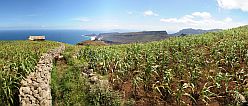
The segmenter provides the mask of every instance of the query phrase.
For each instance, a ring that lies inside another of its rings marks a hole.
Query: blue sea
[[[90,34],[94,33],[97,34],[100,32],[94,31],[76,30],[48,30],[42,29],[44,30],[0,30],[0,40],[27,40],[30,35],[42,35],[46,37],[46,40],[57,41],[66,43],[71,44],[76,44],[82,41],[88,40],[92,39],[90,37],[82,36],[86,34]]]

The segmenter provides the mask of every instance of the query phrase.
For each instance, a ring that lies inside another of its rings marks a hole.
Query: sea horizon
[[[56,41],[74,45],[78,43],[86,40],[90,40],[91,38],[92,37],[83,36],[81,35],[91,34],[93,33],[98,34],[101,32],[97,31],[89,31],[77,29],[0,29],[0,40],[27,40],[29,36],[34,35],[41,35],[46,37],[46,40]]]

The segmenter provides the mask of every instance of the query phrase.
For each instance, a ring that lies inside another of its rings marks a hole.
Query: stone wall
[[[50,86],[51,76],[51,72],[53,65],[53,59],[55,58],[59,58],[61,52],[62,53],[64,51],[65,47],[62,43],[61,46],[55,49],[54,49],[43,55],[41,57],[36,67],[36,71],[29,74],[25,79],[21,81],[21,86],[19,90],[20,94],[19,93],[20,106],[51,106],[52,104],[51,90]]]

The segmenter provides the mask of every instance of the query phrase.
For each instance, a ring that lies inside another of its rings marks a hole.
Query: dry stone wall
[[[21,82],[21,86],[19,90],[20,94],[19,93],[20,106],[51,106],[52,104],[51,89],[50,85],[51,77],[51,72],[53,65],[53,59],[55,58],[59,58],[61,53],[64,51],[65,47],[62,43],[61,46],[55,49],[54,49],[43,55],[41,57],[36,67],[36,71],[29,74],[26,79],[22,80]]]

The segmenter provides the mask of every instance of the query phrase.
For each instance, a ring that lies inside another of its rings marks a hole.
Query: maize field
[[[209,105],[217,103],[223,106],[230,105],[239,105],[243,102],[245,102],[244,98],[248,98],[248,25],[218,32],[212,32],[199,35],[193,35],[181,37],[172,37],[166,40],[155,42],[140,44],[117,45],[96,47],[92,46],[83,47],[77,55],[77,59],[87,64],[87,69],[92,69],[102,75],[108,75],[108,79],[114,90],[124,91],[123,96],[134,99],[137,103],[141,101],[146,102],[146,104],[155,105],[161,105],[159,104],[168,105],[184,106],[191,105],[195,106],[204,105]],[[123,89],[124,85],[129,82],[131,83],[131,89],[127,90]]]

